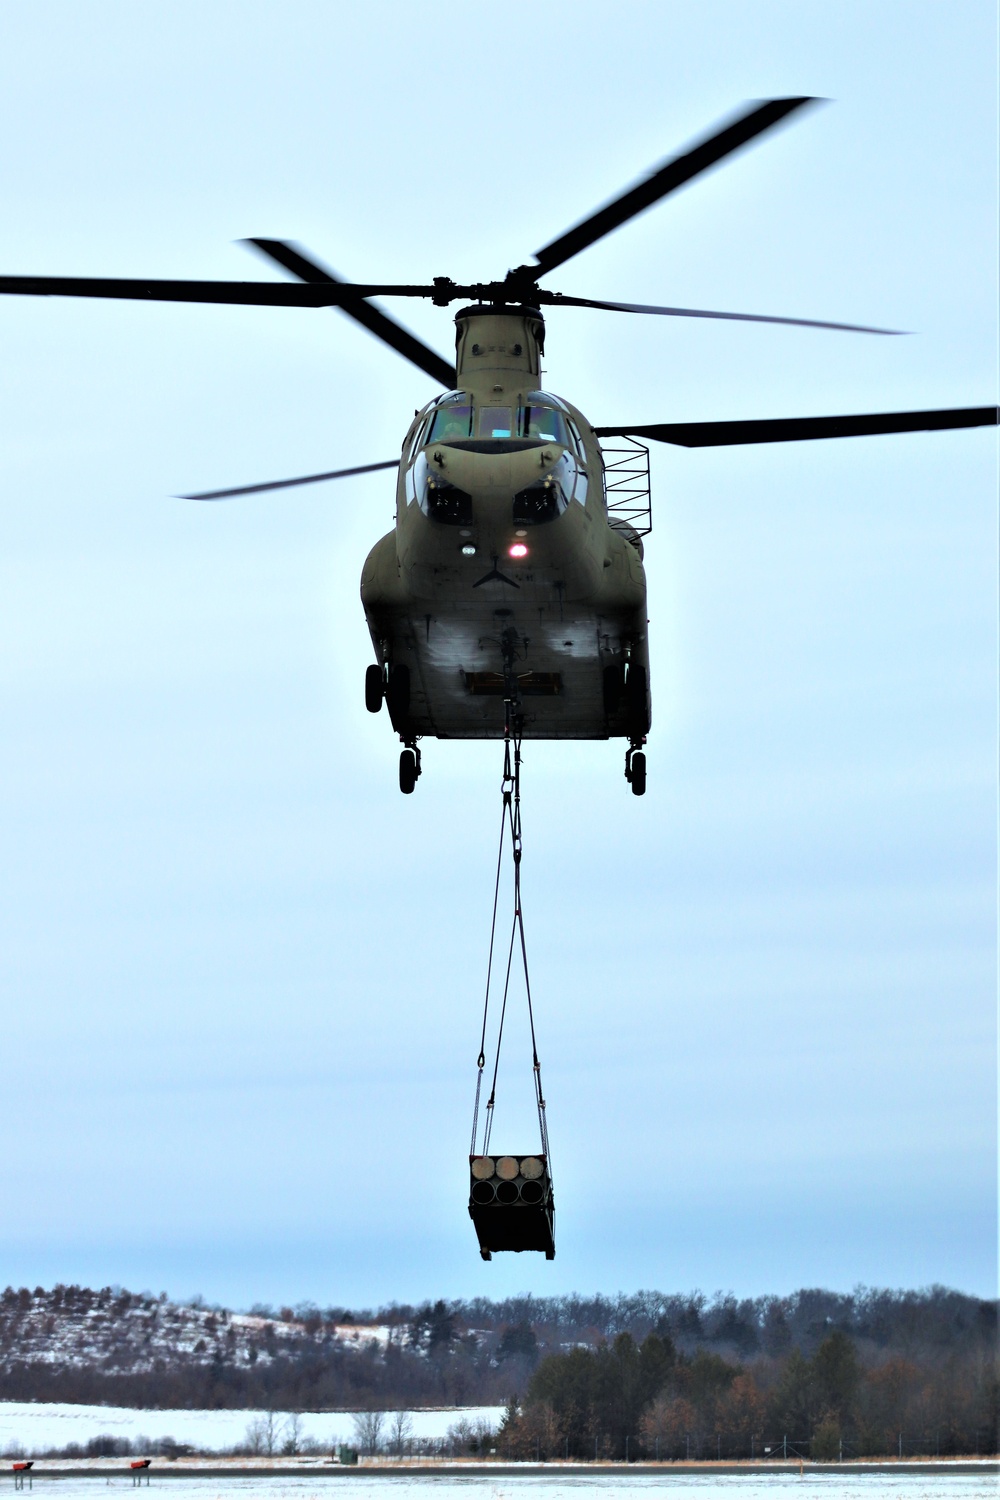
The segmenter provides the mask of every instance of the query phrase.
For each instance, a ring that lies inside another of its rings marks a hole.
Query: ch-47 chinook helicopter
[[[626,739],[626,777],[637,796],[646,790],[645,740],[651,723],[642,536],[648,529],[648,438],[689,448],[996,425],[997,407],[781,419],[592,426],[571,404],[540,388],[545,307],[580,307],[637,314],[724,319],[887,335],[891,330],[804,319],[592,300],[549,291],[538,283],[566,261],[815,100],[797,97],[758,102],[542,249],[499,281],[462,285],[440,276],[427,285],[348,284],[286,242],[258,238],[248,242],[300,280],[295,284],[0,276],[0,293],[307,307],[337,306],[447,389],[415,415],[397,460],[184,497],[208,501],[398,467],[396,526],[370,551],[360,589],[377,660],[366,672],[366,706],[375,713],[384,705],[401,742],[400,788],[411,793],[420,773],[420,737],[459,738]],[[465,301],[457,316],[457,369],[370,303],[377,296],[429,298],[437,307]],[[627,444],[611,452],[601,439]]]

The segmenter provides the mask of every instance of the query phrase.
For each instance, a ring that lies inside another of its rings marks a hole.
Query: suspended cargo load
[[[552,1186],[545,1155],[536,1154],[519,1157],[475,1155],[470,1157],[470,1191],[469,1212],[477,1232],[482,1259],[490,1260],[494,1252],[544,1251],[547,1260],[554,1259],[554,1204]]]

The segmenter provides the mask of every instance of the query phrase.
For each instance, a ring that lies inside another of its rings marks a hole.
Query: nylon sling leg
[[[533,1079],[542,1150],[547,1162],[549,1158],[546,1110],[536,1038],[527,954],[520,881],[522,852],[520,793],[521,737],[512,738],[508,715],[504,743],[504,765],[502,785],[502,813],[480,1051],[477,1060],[478,1072],[474,1107],[471,1154],[476,1155],[482,1080],[485,1066],[485,1045],[491,989],[504,844],[508,830],[510,834],[514,882],[514,909],[497,1037],[495,1060],[483,1134],[482,1155],[488,1154],[495,1108],[497,1079],[513,962],[515,943],[518,939],[525,984],[531,1038]]]

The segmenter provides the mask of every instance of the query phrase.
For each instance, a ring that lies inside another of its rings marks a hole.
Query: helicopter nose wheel
[[[646,790],[646,758],[644,752],[641,748],[642,740],[637,743],[632,743],[626,753],[625,774],[626,781],[630,783],[633,795],[638,796],[644,795]]]
[[[401,751],[399,765],[399,786],[402,793],[408,795],[414,791],[417,780],[421,773],[421,759],[419,749],[414,745],[408,745]]]

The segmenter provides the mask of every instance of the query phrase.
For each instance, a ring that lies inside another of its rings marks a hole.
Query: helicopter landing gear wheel
[[[402,793],[408,795],[414,791],[416,782],[421,773],[421,759],[419,749],[414,745],[408,745],[401,751],[399,765],[399,786]]]
[[[381,711],[385,688],[383,671],[379,665],[373,664],[367,667],[365,681],[365,707],[371,714]]]
[[[645,794],[646,786],[646,759],[645,754],[640,747],[642,742],[632,743],[626,753],[625,776],[626,780],[630,785],[634,796],[641,796]]]

